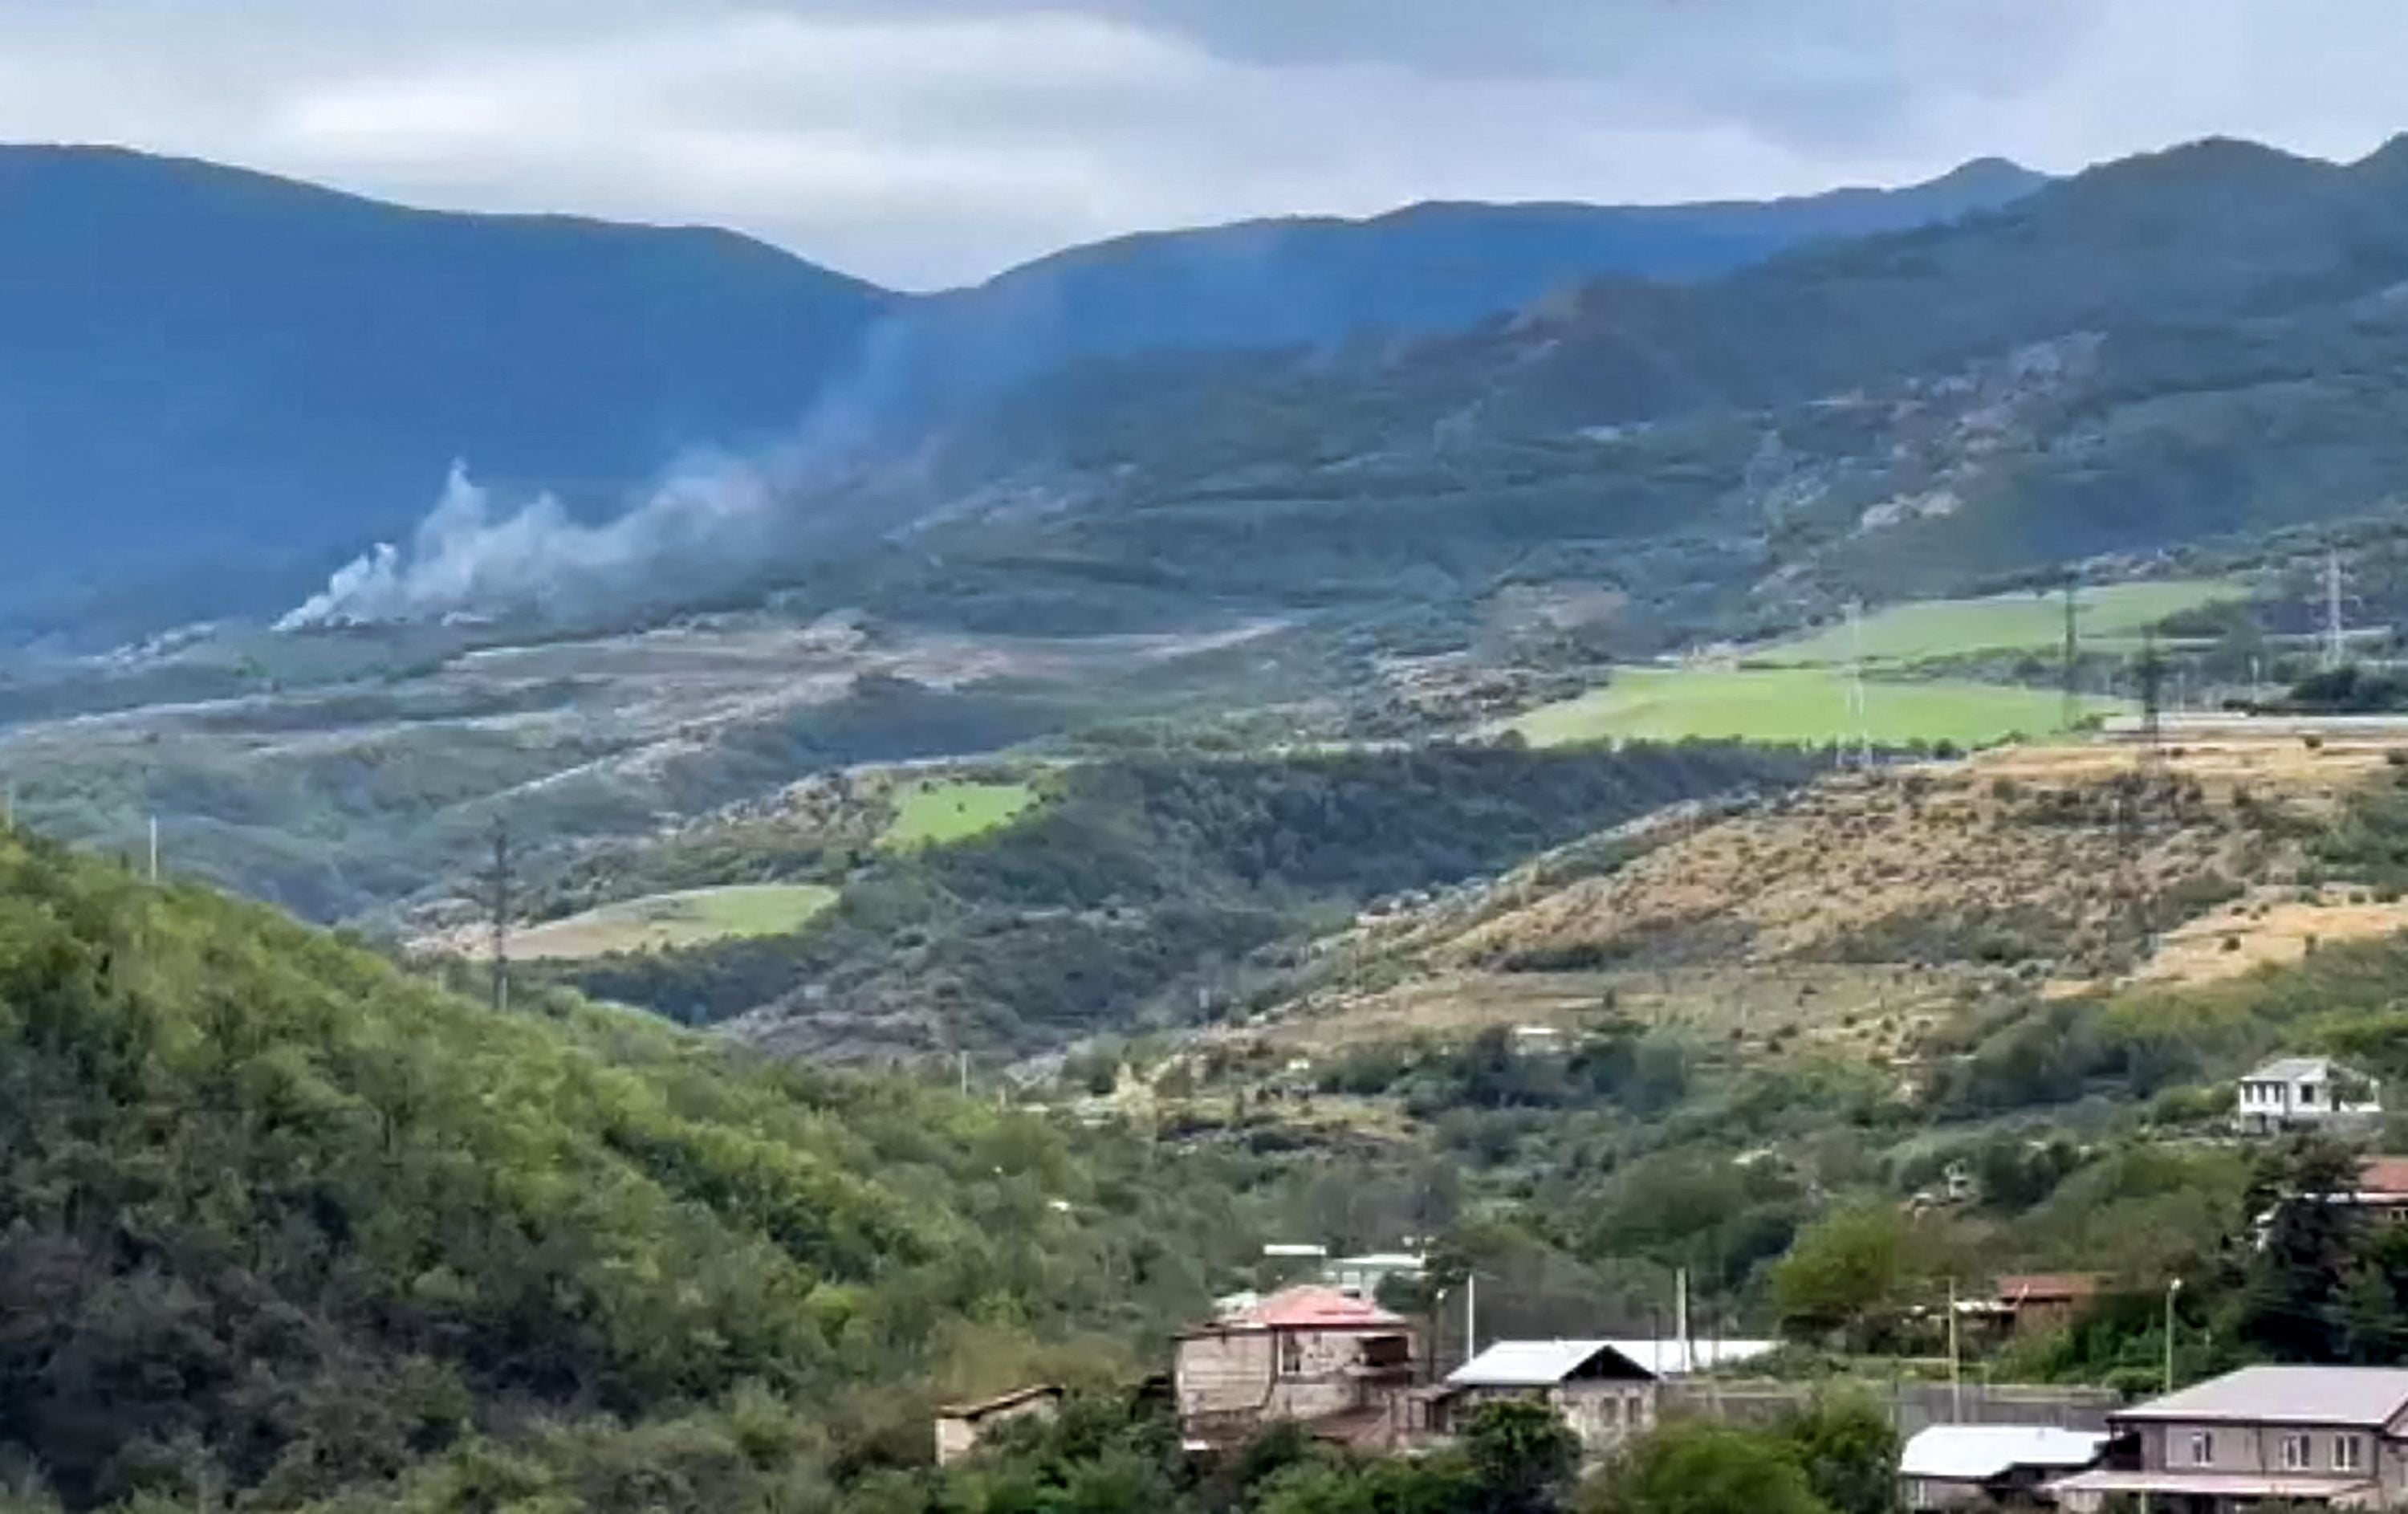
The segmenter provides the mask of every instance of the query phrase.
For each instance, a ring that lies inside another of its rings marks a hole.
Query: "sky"
[[[109,142],[234,163],[427,206],[725,224],[896,288],[967,283],[1061,246],[1138,230],[1296,212],[1366,214],[1426,198],[1655,201],[1762,195],[1928,178],[1974,155],[1999,154],[2055,171],[2212,134],[2245,136],[2328,158],[2358,157],[2408,123],[2397,71],[2408,52],[2408,4],[2394,0],[0,0],[0,140]]]

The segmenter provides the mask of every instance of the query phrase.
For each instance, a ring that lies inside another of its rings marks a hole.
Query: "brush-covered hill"
[[[0,837],[0,1457],[11,1507],[205,1506],[720,1509],[824,1507],[846,1481],[925,1456],[929,1397],[1118,1368],[1131,1347],[1202,1305],[1206,1269],[1245,1245],[1248,1199],[1102,1132],[1070,1143],[1043,1120],[903,1086],[759,1066],[636,1017],[552,1002],[499,1016],[267,912],[190,887],[161,888],[14,836]]]
[[[981,564],[1023,584],[1039,573],[1101,593],[1142,583],[1163,600],[1243,594],[1322,606],[1413,604],[1469,627],[1499,586],[1572,585],[1624,599],[1612,628],[1637,648],[1742,632],[1845,599],[1942,592],[2100,555],[2148,556],[2197,543],[2388,511],[2401,466],[2401,375],[2408,370],[2408,145],[2343,166],[2234,141],[2211,141],[2107,165],[1951,223],[1798,251],[1693,284],[1607,280],[1468,333],[1319,355],[1125,364],[1070,375],[1015,397],[996,425],[1010,444],[967,454],[982,478],[1019,466],[1041,495],[992,490],[927,533],[942,570],[896,588],[978,605]]]

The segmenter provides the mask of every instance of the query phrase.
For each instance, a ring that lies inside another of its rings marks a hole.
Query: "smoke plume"
[[[435,619],[446,616],[568,613],[624,598],[652,598],[670,584],[703,584],[738,569],[774,533],[781,492],[759,466],[716,458],[692,463],[624,512],[601,524],[580,523],[550,494],[509,511],[472,480],[465,464],[455,464],[440,499],[405,546],[382,542],[334,573],[324,589],[281,619],[279,629]]]

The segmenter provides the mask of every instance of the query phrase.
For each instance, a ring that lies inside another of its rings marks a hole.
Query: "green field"
[[[1802,667],[1725,670],[1619,669],[1609,685],[1523,715],[1511,726],[1536,745],[1560,745],[1609,740],[1727,738],[1788,743],[1825,743],[1855,734],[1847,712],[1847,678],[1837,669]],[[1967,745],[1994,742],[2014,733],[2040,736],[2060,728],[2062,706],[2057,693],[2026,687],[1959,681],[1896,682],[1867,680],[1866,725],[1876,745],[1946,741]],[[2086,713],[2113,714],[2125,708],[2117,700],[2086,699]]]
[[[2062,645],[2063,606],[2059,594],[2028,592],[1976,598],[1914,601],[1885,608],[1864,616],[1857,640],[1867,661],[1904,663],[1928,658],[1987,652],[2050,651]],[[2231,580],[2174,580],[2081,588],[2076,595],[2080,635],[2086,643],[2128,639],[2172,614],[2217,600],[2246,598],[2246,585]],[[1770,664],[1844,664],[1851,656],[1852,638],[1844,623],[1742,653],[1747,662]]]
[[[584,960],[614,953],[683,948],[732,938],[781,935],[796,930],[836,901],[837,890],[818,885],[764,885],[727,887],[651,896],[604,906],[580,915],[531,927],[513,935],[509,947],[513,957],[532,960]]]
[[[882,847],[898,848],[961,841],[1003,827],[1038,802],[1039,796],[1028,785],[1014,783],[978,783],[946,780],[921,780],[896,791],[895,817],[879,840]]]

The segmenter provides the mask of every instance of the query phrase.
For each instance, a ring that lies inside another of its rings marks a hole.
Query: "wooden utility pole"
[[[493,1009],[498,1014],[508,1011],[508,950],[510,912],[512,903],[512,861],[508,821],[497,816],[493,826],[493,859],[491,879],[492,971],[491,993]]]

